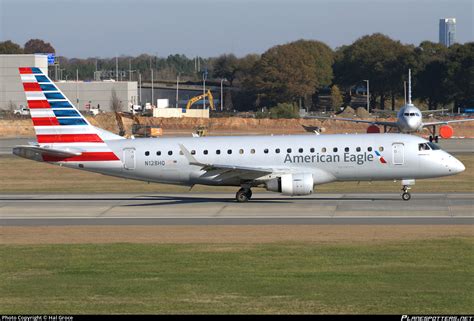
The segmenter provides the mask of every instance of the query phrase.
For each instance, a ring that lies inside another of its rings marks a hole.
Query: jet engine
[[[380,128],[378,126],[374,125],[370,125],[367,129],[367,133],[380,133]]]
[[[444,139],[448,139],[452,137],[454,132],[453,128],[451,126],[447,125],[442,125],[444,126],[440,126],[439,131],[440,136]]]
[[[269,180],[266,184],[267,190],[275,192],[279,192],[285,195],[295,196],[296,195],[310,195],[313,191],[314,182],[312,174],[306,173],[298,173],[296,174],[285,174],[280,177],[273,179]]]

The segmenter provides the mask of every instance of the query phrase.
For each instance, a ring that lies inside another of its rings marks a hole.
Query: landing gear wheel
[[[404,192],[402,195],[402,199],[405,201],[407,201],[411,199],[411,194],[407,192]]]
[[[252,191],[249,189],[247,192],[247,196],[249,200],[251,199],[252,195]]]
[[[435,143],[438,143],[439,139],[440,138],[436,135],[434,138]]]
[[[429,141],[432,142],[433,142],[433,136],[430,135],[429,137]]]
[[[252,194],[250,190],[251,189],[245,189],[241,188],[236,194],[236,198],[237,202],[246,202],[250,199]]]

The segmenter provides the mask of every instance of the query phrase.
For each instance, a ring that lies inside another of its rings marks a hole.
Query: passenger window
[[[250,153],[253,154],[255,154],[255,149],[251,149]]]
[[[359,148],[358,146],[356,149],[357,152],[360,152],[361,150],[360,146]]]
[[[379,151],[383,152],[382,151],[384,150],[383,146],[380,146],[379,149]]]
[[[232,154],[232,150],[230,148],[227,152],[228,154]]]
[[[203,153],[205,155],[209,154],[208,153],[208,150],[204,150]]]
[[[244,154],[244,150],[242,149],[240,149],[239,152],[240,154]]]
[[[372,151],[372,147],[368,147],[367,149],[370,153]]]
[[[326,153],[327,150],[324,146],[321,150],[322,153]]]
[[[303,148],[299,148],[299,153],[303,153]]]
[[[290,149],[289,147],[287,150],[287,153],[291,153],[292,151],[291,147]]]
[[[312,153],[316,152],[315,151],[315,148],[311,148],[310,151]]]
[[[349,152],[349,147],[345,147],[345,152]]]
[[[171,155],[174,153],[172,151],[168,151],[168,155],[172,156]]]
[[[149,150],[148,152],[147,150],[145,153],[145,156],[149,156],[150,154]]]
[[[275,148],[275,153],[278,153],[276,154],[280,153],[280,149],[278,147],[276,150]]]
[[[269,150],[268,149],[264,149],[264,153],[267,154],[268,154]]]
[[[196,153],[196,151],[195,150],[191,150],[191,155],[195,155]]]
[[[219,155],[220,155],[221,151],[220,150],[216,150],[216,154]]]
[[[161,154],[161,151],[157,151],[156,154],[158,156],[162,155]]]
[[[339,149],[335,147],[334,149],[333,147],[333,152],[337,152],[338,150]]]

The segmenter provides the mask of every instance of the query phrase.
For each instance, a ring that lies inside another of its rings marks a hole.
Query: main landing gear
[[[433,142],[438,143],[439,139],[439,138],[436,134],[435,136],[431,135],[429,137],[429,141],[431,142],[435,141]]]
[[[407,201],[411,199],[411,194],[407,191],[411,188],[407,185],[404,185],[402,188],[403,193],[402,194],[402,199],[405,201]]]
[[[252,192],[250,188],[241,187],[239,190],[236,194],[236,198],[237,202],[246,202],[250,200],[252,196]]]

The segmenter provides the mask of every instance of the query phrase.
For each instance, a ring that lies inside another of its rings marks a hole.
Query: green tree
[[[365,79],[369,79],[373,100],[371,105],[374,106],[376,96],[380,98],[380,107],[384,109],[386,100],[388,96],[392,95],[392,108],[394,108],[395,99],[395,95],[401,93],[403,89],[402,85],[408,68],[414,64],[413,47],[404,45],[380,33],[365,36],[357,40],[349,46],[341,47],[336,55],[337,59],[334,65],[334,70],[336,77],[336,83],[347,88],[352,86]]]
[[[462,45],[460,44],[456,44],[450,47],[447,57],[448,75],[448,91],[450,94],[451,101],[453,101],[455,107],[470,105],[474,104],[474,42],[470,42]]]
[[[446,56],[448,52],[448,48],[443,45],[427,41],[420,44],[415,50],[415,55],[419,66],[416,67],[417,71],[414,75],[415,85],[413,88],[413,96],[419,98],[424,102],[427,103],[430,110],[436,109],[439,105],[448,103],[449,99],[449,95],[447,95],[448,85],[447,79],[448,77],[448,72],[446,60]]]
[[[294,101],[299,98],[303,98],[314,93],[317,83],[317,79],[314,70],[316,69],[314,60],[310,53],[299,46],[295,46],[291,44],[286,44],[273,47],[266,51],[261,58],[256,64],[252,81],[252,85],[259,92],[261,100],[265,103],[272,104],[282,102]]]
[[[230,86],[232,86],[237,72],[239,68],[238,60],[236,56],[232,54],[223,54],[214,61],[213,76],[219,78],[226,78],[229,82]]]
[[[333,85],[331,88],[331,101],[332,109],[335,111],[337,111],[342,104],[343,102],[343,98],[341,93],[337,85]]]
[[[279,103],[274,107],[270,108],[269,112],[270,118],[299,118],[299,114],[297,106],[294,105],[290,103]]]
[[[53,47],[50,43],[47,43],[40,39],[31,39],[25,43],[24,48],[24,52],[25,54],[46,53],[55,53],[55,49]]]
[[[0,54],[21,54],[23,53],[23,49],[17,44],[9,40],[2,42],[0,42]]]

